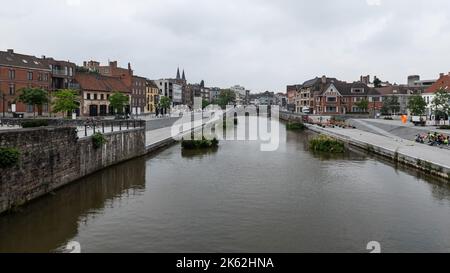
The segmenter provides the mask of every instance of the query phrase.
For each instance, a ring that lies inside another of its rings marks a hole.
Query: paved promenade
[[[347,122],[354,126],[358,129],[369,132],[394,138],[401,138],[409,140],[415,140],[417,134],[426,134],[431,131],[441,133],[446,135],[450,135],[450,130],[441,130],[434,126],[429,126],[423,127],[419,126],[415,126],[411,123],[404,124],[398,120],[389,121],[391,120],[373,119],[352,119]]]
[[[309,127],[312,130],[321,133],[330,134],[355,145],[358,146],[367,148],[369,145],[373,147],[386,155],[398,155],[399,158],[405,158],[412,164],[416,164],[419,162],[425,162],[430,164],[437,169],[440,169],[441,175],[445,177],[450,171],[450,150],[437,148],[396,137],[385,136],[356,129],[328,128],[322,128],[314,125]]]

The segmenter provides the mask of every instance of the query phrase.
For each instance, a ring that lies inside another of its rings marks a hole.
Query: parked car
[[[412,116],[411,120],[414,125],[417,126],[425,126],[426,124],[426,117],[424,116]]]

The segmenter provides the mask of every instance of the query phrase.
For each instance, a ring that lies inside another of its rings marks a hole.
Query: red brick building
[[[135,76],[133,76],[131,91],[131,108],[135,115],[136,114],[142,114],[146,111],[145,110],[147,104],[146,99],[146,89],[147,79],[143,77]]]
[[[131,111],[136,111],[136,113],[144,113],[147,104],[146,99],[146,78],[138,76],[135,76],[130,63],[128,63],[128,68],[119,67],[117,61],[112,61],[106,66],[101,66],[99,62],[95,61],[90,61],[88,62],[84,62],[84,67],[93,72],[97,72],[104,76],[115,77],[120,79],[128,88],[131,92]]]
[[[131,97],[131,90],[117,77],[113,77],[87,72],[77,73],[75,77],[76,82],[80,85],[81,104],[80,115],[83,116],[100,116],[113,115],[115,110],[110,107],[109,99],[110,95],[117,91]],[[128,105],[125,110],[128,114],[131,111]]]
[[[376,90],[361,82],[348,83],[339,81],[331,81],[321,92],[317,92],[314,96],[314,110],[315,114],[332,115],[355,113],[362,113],[368,111],[372,113],[381,111],[382,106],[382,101],[381,94]],[[368,109],[361,109],[357,103],[363,100],[368,101]]]
[[[16,105],[16,113],[32,113],[34,108],[30,105],[25,105],[22,103],[17,101],[17,98],[20,94],[20,89],[25,88],[41,88],[48,91],[50,89],[51,77],[51,69],[40,59],[34,56],[19,54],[15,53],[12,49],[5,51],[0,51],[0,98],[1,96],[0,111],[0,115],[11,113],[13,109],[13,105]],[[38,111],[41,112],[47,112],[48,104]]]

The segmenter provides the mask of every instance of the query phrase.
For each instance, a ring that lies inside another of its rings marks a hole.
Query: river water
[[[175,145],[154,155],[130,161],[102,171],[61,189],[22,208],[18,212],[0,217],[0,252],[59,252],[70,240],[80,242],[82,252],[358,252],[365,253],[368,241],[379,241],[383,252],[450,252],[450,186],[445,182],[422,175],[418,172],[396,166],[359,151],[350,151],[344,155],[329,157],[308,151],[308,143],[311,133],[287,132],[282,123],[280,148],[273,152],[261,152],[259,141],[222,141],[218,150],[205,153],[187,153],[182,151],[180,145]]]

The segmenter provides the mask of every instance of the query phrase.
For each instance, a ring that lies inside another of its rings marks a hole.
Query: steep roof
[[[420,94],[424,92],[425,88],[423,87],[408,86],[404,85],[392,85],[390,86],[382,87],[378,88],[374,88],[383,96],[394,95],[407,95],[412,93],[413,94]]]
[[[15,53],[11,50],[12,51],[0,51],[0,65],[7,66],[18,67],[27,69],[31,69],[50,70],[49,66],[48,66],[40,59],[34,56],[19,54]]]
[[[112,92],[117,91],[125,93],[130,93],[130,90],[128,88],[119,78],[115,77],[103,76],[99,74],[89,73],[76,73],[75,79],[80,85],[83,90],[95,91],[106,92]]]
[[[157,88],[159,88],[156,83],[152,80],[148,80],[147,78],[147,85],[150,87],[159,89]]]
[[[441,77],[431,86],[424,92],[428,94],[433,93],[434,93],[437,91],[442,88],[449,91],[450,93],[450,73],[446,75],[441,75]]]
[[[382,95],[374,88],[372,88],[361,82],[357,82],[349,83],[336,80],[337,81],[332,81],[326,85],[326,87],[321,90],[319,94],[319,95],[323,95],[328,88],[332,85],[334,85],[338,92],[343,96],[366,96],[370,95],[373,96],[377,96]],[[364,91],[363,93],[353,93],[352,90],[356,88],[360,88],[365,90]]]

